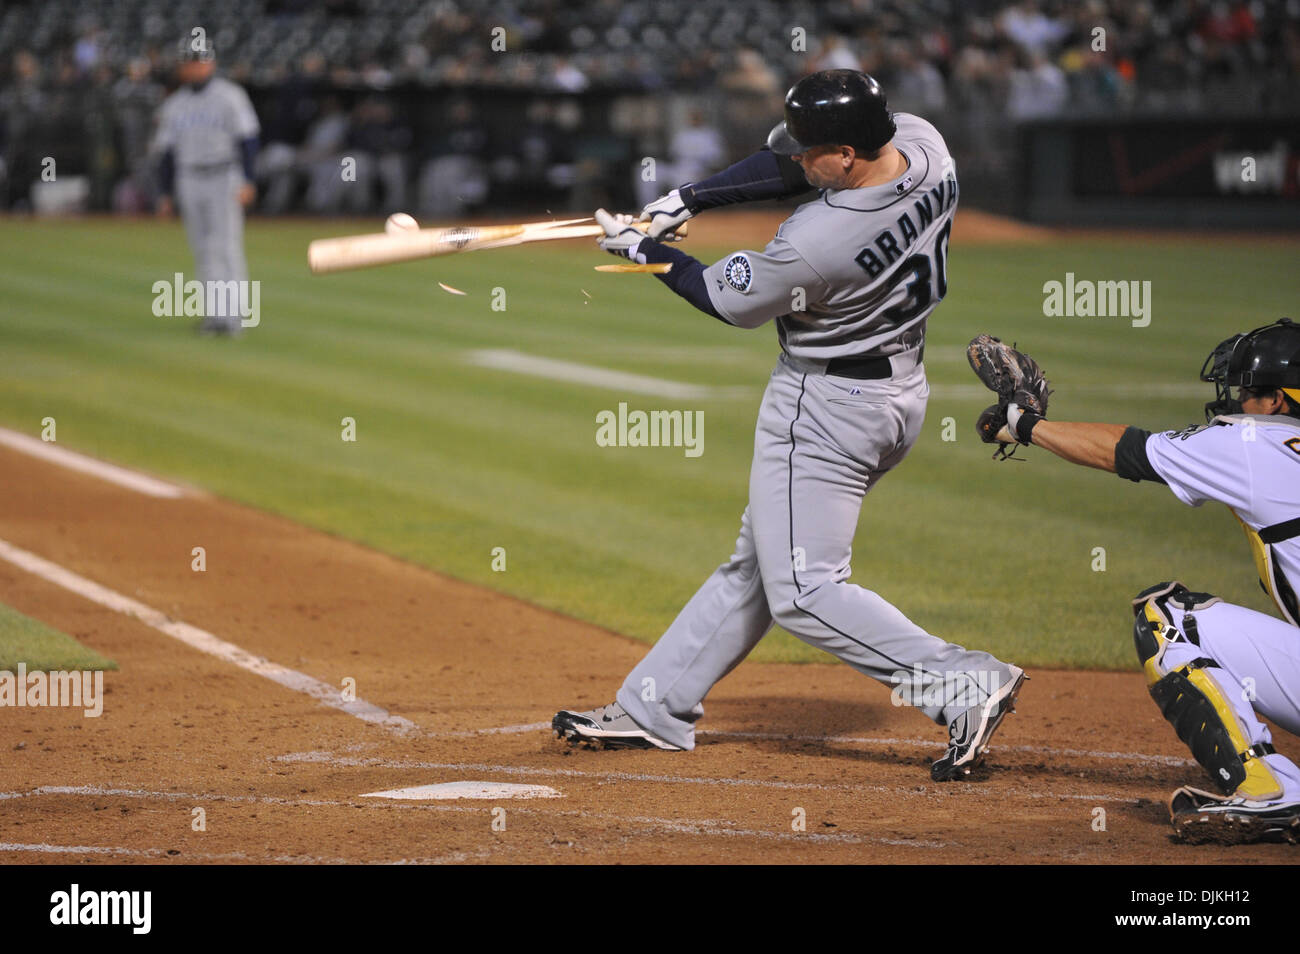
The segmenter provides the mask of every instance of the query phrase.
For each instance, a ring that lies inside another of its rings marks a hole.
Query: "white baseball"
[[[417,221],[408,213],[400,212],[389,216],[385,224],[385,232],[391,235],[419,229]]]

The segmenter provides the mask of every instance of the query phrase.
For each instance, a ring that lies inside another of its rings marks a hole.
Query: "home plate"
[[[359,797],[411,800],[500,799],[515,798],[553,798],[562,797],[560,792],[548,786],[482,781],[458,781],[367,793]]]

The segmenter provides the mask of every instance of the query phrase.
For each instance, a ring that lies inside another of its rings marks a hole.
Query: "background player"
[[[1192,840],[1250,840],[1300,836],[1300,768],[1273,749],[1270,733],[1256,713],[1300,735],[1300,498],[1300,326],[1284,319],[1223,341],[1206,360],[1200,377],[1216,384],[1216,400],[1206,405],[1207,425],[1155,434],[1114,424],[1048,421],[1011,403],[999,439],[1041,446],[1068,461],[1117,473],[1122,478],[1163,482],[1183,502],[1197,507],[1209,499],[1227,504],[1242,524],[1252,548],[1260,580],[1286,622],[1187,588],[1176,582],[1156,584],[1135,598],[1135,643],[1153,699],[1226,797],[1186,786],[1170,797],[1171,820],[1179,833]]]
[[[215,76],[216,56],[206,39],[190,38],[180,41],[178,75],[182,85],[165,100],[160,109],[155,148],[160,154],[160,214],[171,215],[178,201],[200,282],[239,282],[240,298],[233,303],[227,295],[208,296],[217,305],[216,314],[206,314],[199,330],[222,334],[238,334],[247,306],[247,267],[243,244],[243,211],[254,199],[253,171],[260,125],[245,90],[223,77]]]
[[[948,751],[931,769],[934,780],[963,777],[976,765],[1025,678],[1021,669],[930,635],[875,592],[849,582],[852,542],[863,496],[906,455],[921,431],[929,391],[922,362],[925,322],[946,292],[945,257],[959,189],[945,143],[932,125],[916,116],[888,113],[884,93],[870,76],[853,70],[830,70],[807,76],[787,93],[784,121],[771,132],[768,148],[717,175],[658,199],[643,211],[658,236],[706,207],[822,189],[820,197],[799,207],[762,252],[739,251],[708,267],[599,210],[595,215],[608,232],[600,247],[640,262],[672,262],[662,281],[697,308],[725,322],[749,329],[775,319],[782,351],[759,410],[747,507],[734,555],[712,574],[625,682],[611,705],[587,713],[560,711],[552,722],[559,735],[575,743],[690,750],[709,689],[748,654],[776,621],[802,640],[837,656],[862,673],[899,688],[898,695],[950,730]],[[881,549],[878,558],[895,560],[898,551]]]

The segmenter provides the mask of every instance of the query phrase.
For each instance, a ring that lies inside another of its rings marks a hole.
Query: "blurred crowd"
[[[226,75],[249,89],[263,126],[258,205],[263,211],[366,212],[404,208],[432,215],[455,215],[489,200],[563,206],[650,194],[753,150],[778,116],[783,92],[800,74],[831,67],[865,68],[883,82],[892,108],[923,113],[991,172],[1010,161],[1006,138],[1015,122],[1059,116],[1222,112],[1241,115],[1300,111],[1300,1],[1084,0],[839,0],[785,3],[774,0],[581,0],[473,3],[468,0],[234,0],[208,5],[142,0],[6,0],[0,10],[0,208],[24,207],[48,157],[84,182],[88,206],[142,212],[152,203],[151,137],[156,109],[170,86],[177,40],[202,25]],[[343,188],[337,172],[341,156],[355,159],[357,188]],[[646,155],[663,157],[651,179],[637,163]]]

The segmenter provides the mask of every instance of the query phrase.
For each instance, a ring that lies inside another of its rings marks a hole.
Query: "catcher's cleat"
[[[1296,843],[1300,838],[1300,801],[1257,801],[1235,796],[1223,797],[1185,785],[1172,794],[1169,805],[1172,822],[1177,839],[1190,844],[1238,844],[1263,841]]]
[[[1005,715],[1014,711],[1014,703],[1023,683],[1027,678],[1020,668],[1010,665],[1011,677],[999,691],[994,693],[983,703],[966,709],[949,723],[949,746],[944,756],[932,764],[932,778],[936,783],[964,778],[983,761],[988,744]]]
[[[589,748],[656,748],[673,751],[681,751],[680,747],[660,739],[638,725],[620,704],[616,702],[587,712],[559,711],[552,720],[552,727],[558,737],[572,745],[582,745]]]

